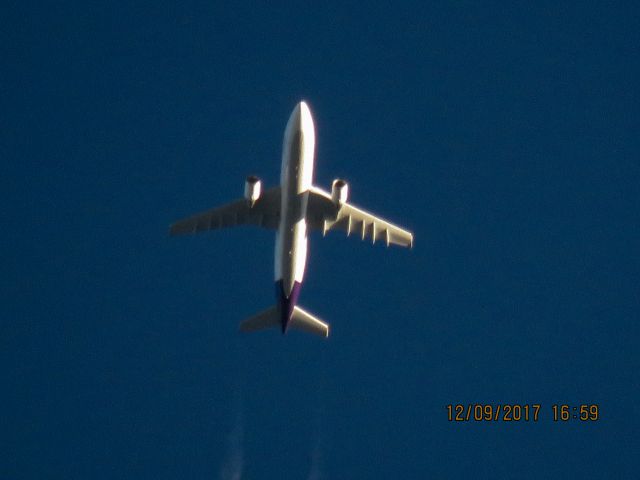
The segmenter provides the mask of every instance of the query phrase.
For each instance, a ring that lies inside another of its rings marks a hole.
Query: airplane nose
[[[296,108],[299,112],[300,117],[309,116],[310,114],[310,110],[308,106],[305,101],[301,101],[297,104]]]
[[[313,124],[310,110],[308,106],[305,101],[300,101],[295,107],[291,113],[287,127],[288,127],[288,130],[305,130],[305,127]]]
[[[302,101],[298,103],[297,108],[299,110],[300,124],[302,128],[306,125],[312,124],[312,118],[310,110],[306,102]]]
[[[315,140],[315,131],[314,122],[309,108],[305,101],[301,101],[297,103],[290,116],[286,127],[283,142],[283,150],[289,151],[291,147],[291,143],[295,138],[304,139],[303,145],[308,155],[313,156],[313,152]]]

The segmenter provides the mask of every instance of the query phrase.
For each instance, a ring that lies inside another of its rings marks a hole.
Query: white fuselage
[[[330,230],[344,230],[347,235],[357,231],[363,239],[370,237],[373,243],[382,238],[388,246],[392,244],[407,247],[413,246],[413,233],[348,203],[348,184],[343,180],[337,179],[333,181],[330,193],[313,185],[315,138],[314,122],[309,107],[301,100],[291,113],[284,133],[280,185],[261,192],[261,183],[257,177],[249,176],[245,182],[244,198],[185,218],[173,224],[170,228],[171,235],[189,234],[243,224],[260,226],[271,229],[277,227],[274,259],[276,304],[241,322],[241,331],[249,332],[279,326],[284,334],[290,327],[327,337],[330,326],[297,305],[305,271],[308,243],[307,234],[309,229],[321,230],[323,234]]]
[[[313,121],[309,108],[304,102],[299,102],[289,117],[284,136],[281,172],[281,215],[276,236],[275,257],[275,280],[282,283],[283,292],[286,297],[290,296],[296,283],[301,284],[304,275],[307,252],[307,226],[305,221],[308,197],[307,191],[312,187],[314,162],[315,134]]]

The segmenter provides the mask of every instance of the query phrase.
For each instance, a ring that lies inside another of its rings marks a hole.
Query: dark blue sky
[[[0,325],[0,477],[10,479],[217,478],[634,478],[638,476],[640,222],[639,98],[640,11],[634,2],[438,2],[373,7],[360,3],[227,6],[220,2],[110,2],[99,5],[70,1],[48,5],[11,2],[2,9],[0,35],[0,177],[2,184],[2,315]],[[373,246],[340,235],[312,236],[301,305],[333,325],[328,342],[294,332],[284,337],[273,331],[244,337],[237,332],[240,320],[273,303],[273,233],[247,227],[188,238],[168,238],[167,227],[174,219],[241,197],[246,174],[258,174],[268,187],[278,181],[283,130],[292,107],[304,97],[317,122],[316,183],[326,188],[336,176],[349,180],[351,201],[415,231],[415,248],[410,251]],[[542,404],[538,422],[448,422],[446,404]],[[601,420],[589,423],[552,421],[552,404],[599,404]]]

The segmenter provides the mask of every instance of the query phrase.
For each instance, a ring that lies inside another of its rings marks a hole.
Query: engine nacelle
[[[339,179],[337,179],[332,182],[332,186],[331,193],[332,201],[337,205],[347,202],[348,196],[348,185],[346,181]]]
[[[261,182],[259,178],[255,176],[248,176],[245,183],[244,195],[245,199],[249,202],[252,207],[257,200],[258,200],[261,194]]]

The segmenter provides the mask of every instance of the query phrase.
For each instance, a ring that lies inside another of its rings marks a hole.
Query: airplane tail
[[[292,328],[321,336],[327,338],[329,334],[329,325],[325,323],[299,307],[295,306],[289,324]]]
[[[329,325],[323,322],[309,313],[300,308],[295,306],[290,319],[287,324],[287,328],[290,327],[299,330],[318,335],[326,338],[329,334]],[[265,310],[241,322],[240,327],[240,331],[245,332],[252,332],[275,327],[281,326],[281,316],[279,307],[276,305]]]
[[[279,326],[280,324],[280,316],[278,306],[273,306],[241,322],[240,327],[240,332],[252,332]]]

